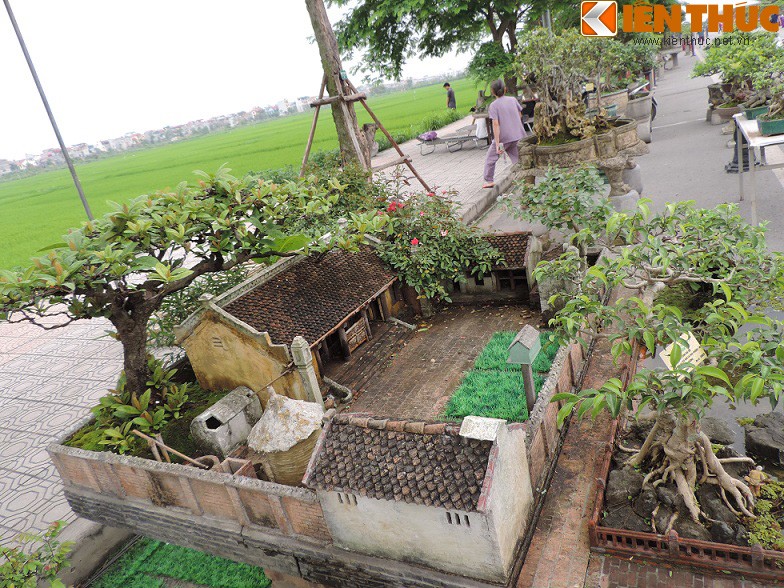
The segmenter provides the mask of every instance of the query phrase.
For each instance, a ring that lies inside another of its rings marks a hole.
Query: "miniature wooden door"
[[[346,336],[348,343],[349,349],[351,352],[368,339],[368,335],[365,323],[365,321],[360,317],[353,325],[346,330]]]

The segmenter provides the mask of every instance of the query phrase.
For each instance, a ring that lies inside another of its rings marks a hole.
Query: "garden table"
[[[751,225],[757,225],[756,196],[756,172],[784,167],[784,163],[774,164],[768,164],[764,157],[764,152],[758,157],[756,150],[775,145],[784,145],[784,135],[779,135],[767,137],[762,135],[759,131],[757,121],[747,119],[744,113],[739,113],[733,116],[738,129],[748,144],[748,170],[744,171],[742,152],[742,141],[737,141],[736,146],[739,165],[738,170],[740,200],[744,201],[744,184],[743,179],[744,173],[751,173]]]

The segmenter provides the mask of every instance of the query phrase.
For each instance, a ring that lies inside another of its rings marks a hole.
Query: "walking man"
[[[504,82],[500,79],[491,83],[491,91],[495,99],[489,106],[488,113],[493,125],[494,139],[488,150],[484,170],[484,177],[485,183],[482,188],[494,188],[494,174],[497,161],[503,153],[507,154],[514,165],[519,159],[518,142],[527,135],[521,120],[522,107],[516,98],[505,96],[505,89]]]
[[[447,109],[456,109],[456,103],[454,90],[452,89],[450,84],[447,82],[442,85],[447,90]]]

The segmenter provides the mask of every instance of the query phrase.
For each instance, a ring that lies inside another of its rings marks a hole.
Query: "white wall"
[[[357,552],[421,564],[455,574],[502,582],[506,580],[505,569],[497,542],[498,535],[482,514],[451,511],[453,524],[448,523],[446,509],[356,496],[356,505],[341,493],[343,504],[338,501],[338,492],[317,491],[324,515],[336,546]],[[454,514],[459,514],[461,524],[457,526]],[[464,523],[467,514],[470,526]]]
[[[487,508],[489,515],[489,521],[496,535],[499,548],[505,569],[509,569],[513,562],[516,544],[525,532],[528,516],[533,503],[533,494],[528,464],[524,430],[520,427],[509,431],[506,427],[500,427],[496,441],[499,449],[494,468],[493,482],[490,490]]]

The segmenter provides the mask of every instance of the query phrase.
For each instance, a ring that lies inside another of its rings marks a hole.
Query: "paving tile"
[[[48,435],[56,435],[70,426],[88,414],[88,410],[84,407],[20,399],[11,399],[3,401],[3,409],[0,415],[0,428],[12,429],[18,431],[26,431]]]
[[[5,441],[0,442],[0,468],[23,473],[36,472],[51,465],[51,461],[45,447],[54,441],[54,437],[27,434],[10,431],[4,431]]]

